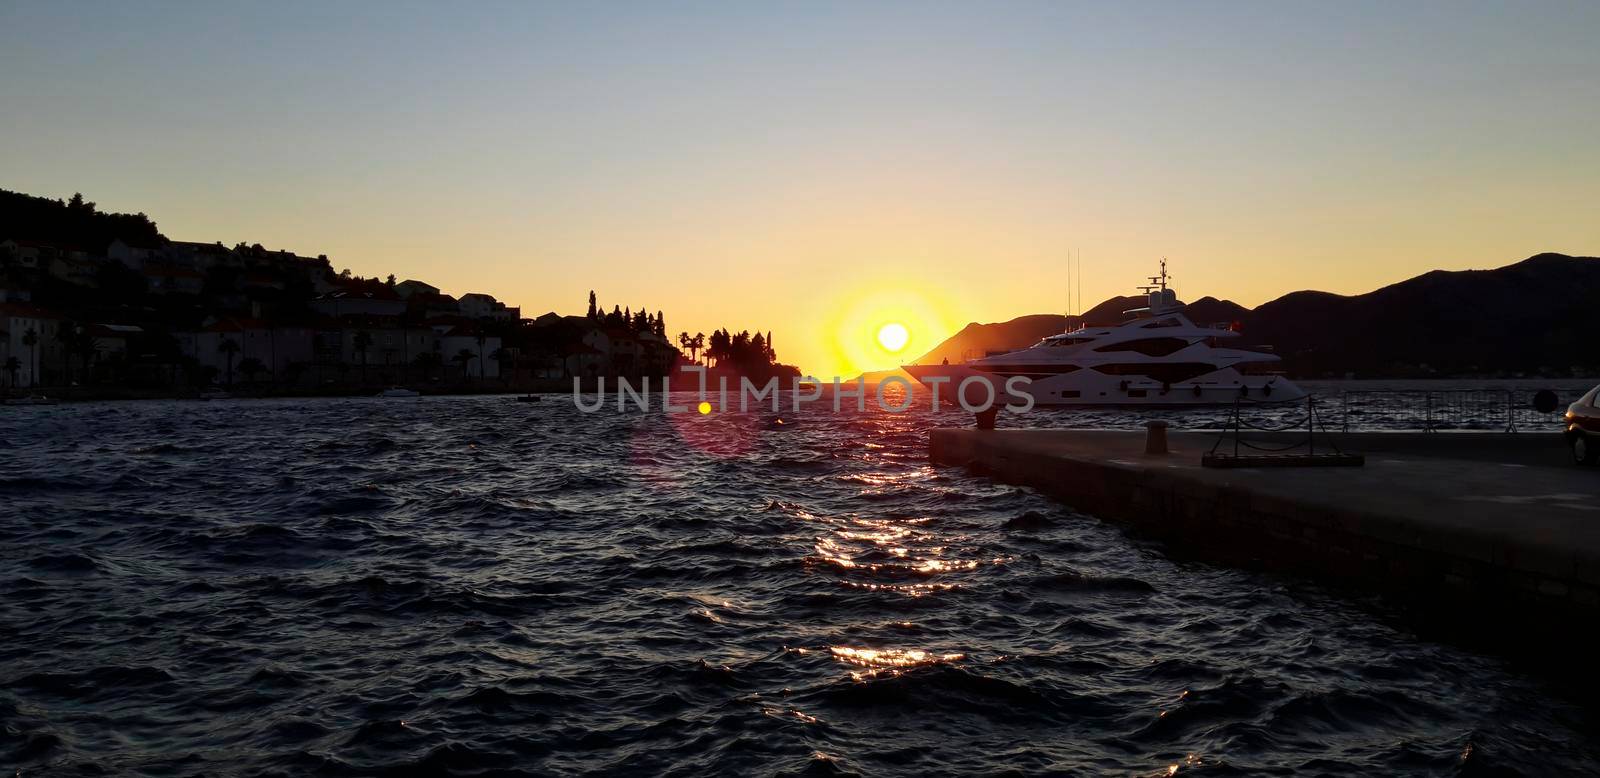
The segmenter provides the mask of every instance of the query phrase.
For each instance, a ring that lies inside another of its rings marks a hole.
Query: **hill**
[[[78,247],[96,253],[104,250],[113,240],[120,239],[131,245],[150,247],[159,246],[166,242],[154,223],[144,214],[106,213],[98,210],[94,202],[87,202],[78,194],[68,201],[57,200],[0,189],[0,239],[8,239],[42,241]]]
[[[1302,377],[1330,376],[1397,377],[1522,373],[1555,375],[1600,368],[1600,259],[1545,253],[1494,270],[1434,271],[1360,295],[1346,296],[1316,291],[1295,291],[1252,309],[1207,296],[1190,304],[1187,313],[1198,323],[1241,322],[1244,345],[1272,345],[1291,374]],[[1002,323],[972,323],[916,361],[924,363],[965,360],[990,352],[1018,349],[1082,321],[1101,325],[1125,320],[1123,311],[1141,306],[1141,297],[1114,297],[1096,306],[1080,318],[1049,314],[1025,316]]]

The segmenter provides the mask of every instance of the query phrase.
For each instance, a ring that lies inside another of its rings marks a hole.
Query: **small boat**
[[[380,392],[375,396],[381,398],[400,398],[417,397],[421,395],[417,391],[399,387],[391,387]]]
[[[200,392],[199,399],[204,400],[212,400],[229,399],[233,396],[227,391],[217,389]]]
[[[527,395],[517,396],[515,401],[527,403],[538,402],[542,399],[538,395],[528,394]]]
[[[37,395],[27,397],[8,399],[4,401],[5,405],[25,406],[34,405],[57,405],[59,400]]]

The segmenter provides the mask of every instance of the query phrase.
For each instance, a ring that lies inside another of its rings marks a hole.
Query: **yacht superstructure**
[[[1165,259],[1160,272],[1141,288],[1147,298],[1147,306],[1124,312],[1134,317],[1118,326],[1081,328],[1048,337],[1025,349],[988,356],[953,365],[908,365],[903,368],[925,385],[943,378],[942,396],[952,398],[962,382],[975,377],[990,383],[1004,403],[1007,379],[1020,376],[1030,380],[1018,389],[1033,396],[1036,405],[1192,406],[1233,404],[1242,398],[1257,402],[1302,399],[1306,392],[1274,370],[1281,358],[1265,351],[1217,346],[1218,342],[1239,337],[1239,332],[1227,327],[1195,325],[1185,314],[1185,306],[1168,285]]]

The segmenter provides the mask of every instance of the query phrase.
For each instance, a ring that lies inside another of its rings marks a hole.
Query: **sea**
[[[535,403],[504,396],[119,402],[0,408],[0,767],[6,774],[188,776],[885,775],[1568,775],[1600,773],[1600,710],[1572,684],[1514,660],[1414,631],[1390,605],[1297,578],[1206,563],[1020,488],[927,461],[928,429],[973,422],[962,412],[802,409],[676,414],[579,410],[569,395],[544,395]],[[1415,418],[1415,392],[1455,387],[1411,384],[1317,385],[1326,421],[1337,427],[1341,390],[1401,407],[1394,425]],[[1034,412],[1001,425],[1136,427],[1153,414],[1127,411]],[[1230,410],[1154,412],[1183,428],[1227,424]],[[1522,398],[1549,382],[1500,382],[1470,388]],[[1302,409],[1254,409],[1288,423]],[[1587,382],[1554,385],[1569,403]]]

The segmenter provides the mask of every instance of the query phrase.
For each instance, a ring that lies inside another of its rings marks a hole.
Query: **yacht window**
[[[1183,326],[1180,322],[1173,318],[1166,318],[1149,322],[1140,326],[1143,328],[1155,328],[1178,327]]]
[[[1188,339],[1178,338],[1148,338],[1104,345],[1093,350],[1100,352],[1134,352],[1157,357],[1169,355],[1190,345]]]
[[[1015,364],[1011,365],[973,365],[975,369],[1002,377],[1008,377],[1022,375],[1032,378],[1043,378],[1070,373],[1080,369],[1079,365],[1063,364]]]
[[[1220,369],[1215,365],[1204,363],[1125,363],[1097,365],[1092,368],[1098,372],[1109,375],[1146,376],[1153,380],[1169,384],[1183,382]]]

